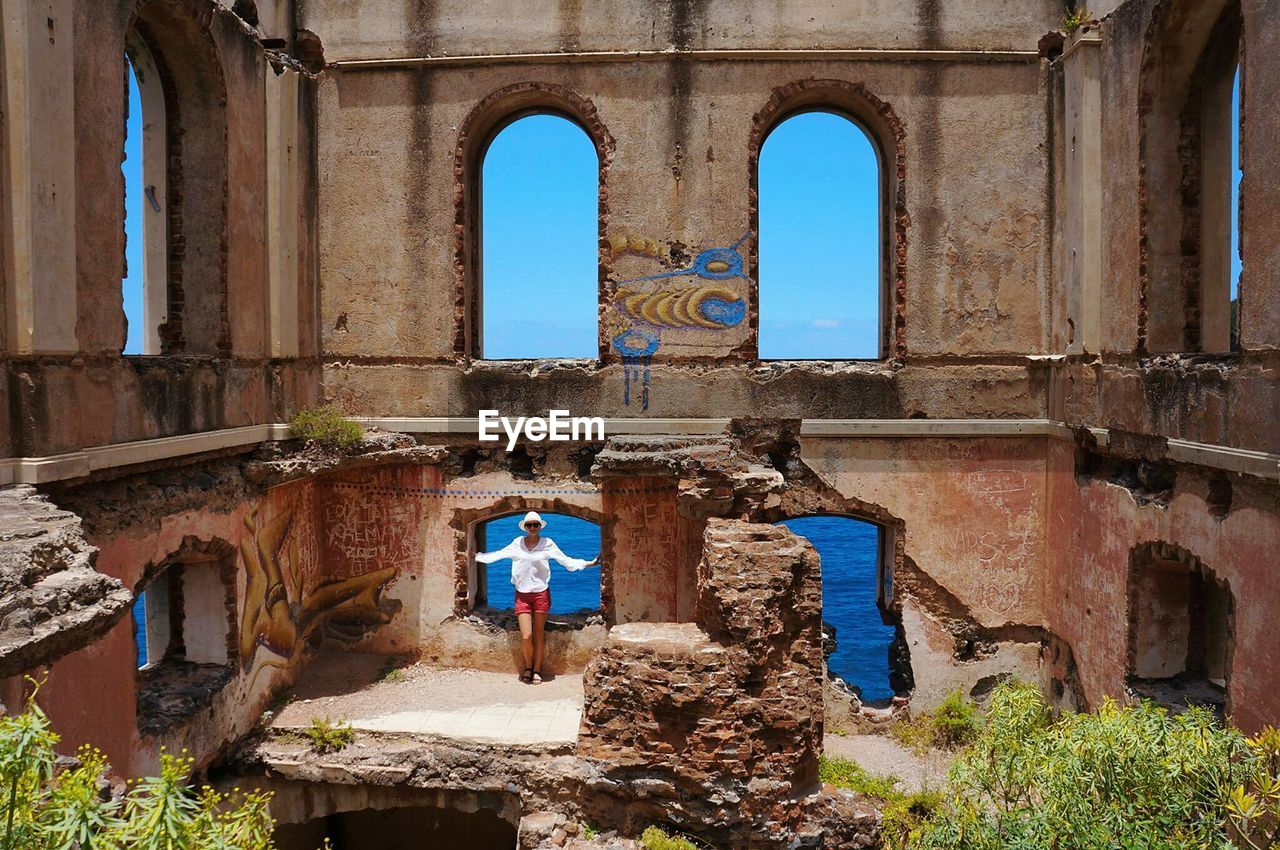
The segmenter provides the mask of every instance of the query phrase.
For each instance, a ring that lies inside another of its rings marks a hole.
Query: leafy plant
[[[1096,713],[1067,715],[1054,722],[1039,690],[1025,683],[1005,682],[994,690],[974,743],[952,765],[946,803],[921,831],[917,846],[934,850],[1032,850],[1094,850],[1098,848],[1161,848],[1167,850],[1226,850],[1235,846],[1228,828],[1228,798],[1262,777],[1261,757],[1237,731],[1221,728],[1208,710],[1193,708],[1175,716],[1150,702],[1123,708],[1108,700]],[[1251,827],[1266,824],[1266,816],[1240,813],[1241,823]]]
[[[965,698],[961,689],[950,693],[933,712],[921,712],[909,720],[895,723],[891,729],[893,735],[903,744],[917,751],[922,751],[934,747],[951,749],[968,744],[976,738],[981,724],[981,716],[976,705]]]
[[[955,690],[948,695],[932,714],[932,729],[935,742],[943,746],[950,747],[962,746],[971,742],[976,738],[979,730],[980,718],[976,705],[965,698],[961,690]]]
[[[1073,33],[1089,22],[1091,18],[1089,11],[1083,6],[1072,8],[1068,8],[1064,13],[1062,21],[1063,30],[1068,35]]]
[[[873,776],[855,761],[845,758],[824,756],[819,759],[819,778],[821,782],[856,792],[879,800],[883,800],[894,794],[894,788],[899,781],[897,776]]]
[[[1280,730],[1268,725],[1256,737],[1245,740],[1251,755],[1250,761],[1251,770],[1245,781],[1231,790],[1226,804],[1229,819],[1243,847],[1259,850],[1280,846]]]
[[[686,836],[671,836],[659,827],[651,826],[644,830],[641,836],[641,843],[646,850],[703,850]]]
[[[363,439],[364,429],[360,424],[344,417],[342,413],[333,407],[325,405],[303,409],[296,414],[290,425],[293,437],[340,449],[347,449],[357,444]]]
[[[394,658],[388,658],[385,662],[379,674],[379,681],[393,683],[402,681],[406,679],[408,675],[407,670],[403,665],[401,660]]]
[[[601,833],[598,827],[590,823],[584,822],[581,826],[581,832],[584,838],[591,840],[595,839]]]
[[[942,794],[927,790],[908,793],[897,790],[899,779],[895,776],[874,776],[854,761],[843,758],[822,756],[819,763],[819,777],[822,782],[862,794],[879,802],[882,816],[881,831],[886,847],[908,848],[913,835],[935,811],[942,802]]]
[[[309,725],[303,729],[302,733],[309,739],[313,748],[320,753],[335,752],[344,748],[355,740],[355,731],[348,723],[341,721],[334,721],[328,717],[313,717]]]
[[[32,696],[23,713],[0,718],[0,785],[4,790],[0,840],[2,850],[192,850],[272,850],[273,822],[266,809],[271,795],[256,791],[224,794],[211,788],[196,789],[188,783],[194,760],[162,752],[160,775],[132,782],[122,798],[101,794],[107,763],[103,753],[87,745],[79,750],[74,765],[56,770],[58,736]]]

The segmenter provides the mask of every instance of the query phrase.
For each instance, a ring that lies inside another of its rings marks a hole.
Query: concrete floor
[[[316,659],[293,688],[293,699],[276,713],[271,726],[283,730],[306,727],[314,717],[342,720],[359,730],[437,735],[472,741],[515,744],[574,743],[577,739],[583,703],[582,677],[578,674],[557,676],[537,686],[520,683],[516,673],[504,674],[473,670],[412,665],[391,672],[388,660],[379,656],[334,654]]]

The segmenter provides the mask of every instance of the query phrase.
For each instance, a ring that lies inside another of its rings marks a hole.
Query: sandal
[[[532,667],[528,667],[519,677],[520,681],[526,684],[530,684],[534,683],[534,676],[536,675]]]
[[[534,684],[540,684],[544,681],[541,674],[539,670],[532,670],[531,682]]]

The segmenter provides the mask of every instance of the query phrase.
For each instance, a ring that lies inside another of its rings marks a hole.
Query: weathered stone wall
[[[125,615],[133,597],[120,582],[94,569],[97,551],[85,541],[78,516],[59,509],[29,487],[0,488],[0,601],[0,679],[98,639]]]
[[[708,523],[698,575],[697,623],[678,624],[627,624],[616,626],[584,676],[585,703],[578,754],[605,763],[607,775],[635,776],[633,795],[644,797],[645,807],[661,801],[681,826],[685,822],[736,846],[760,846],[797,827],[804,818],[803,798],[815,791],[822,732],[821,578],[817,554],[810,544],[782,527],[713,518]]]
[[[1122,695],[1132,669],[1126,653],[1131,619],[1129,589],[1134,579],[1134,553],[1145,544],[1162,543],[1188,551],[1228,586],[1234,600],[1233,644],[1228,665],[1227,708],[1236,723],[1249,731],[1274,721],[1280,713],[1280,692],[1275,675],[1280,666],[1275,644],[1271,601],[1280,593],[1274,562],[1280,547],[1280,527],[1274,486],[1246,476],[1218,474],[1227,480],[1225,505],[1220,482],[1192,466],[1178,465],[1171,492],[1158,498],[1108,476],[1077,476],[1077,464],[1071,446],[1056,443],[1050,447],[1047,535],[1056,543],[1047,549],[1048,623],[1073,648],[1085,697],[1094,705],[1105,695]]]
[[[210,456],[107,472],[53,488],[54,501],[85,518],[105,601],[136,588],[172,554],[215,544],[237,547],[233,612],[240,666],[197,723],[163,738],[142,736],[131,710],[137,696],[131,624],[122,620],[101,640],[56,662],[44,694],[68,744],[95,740],[125,773],[153,767],[158,744],[184,740],[203,761],[249,725],[319,632],[359,649],[505,669],[516,651],[508,628],[469,620],[468,529],[480,518],[533,508],[600,518],[605,529],[604,617],[617,626],[600,658],[632,672],[643,668],[626,636],[708,629],[705,642],[660,645],[670,669],[711,671],[721,643],[697,581],[703,526],[712,514],[769,521],[817,509],[871,519],[891,531],[894,592],[889,602],[910,648],[918,704],[1014,671],[1091,703],[1126,692],[1134,551],[1151,545],[1189,552],[1233,593],[1227,707],[1246,729],[1276,720],[1280,659],[1268,639],[1280,529],[1276,477],[1267,457],[1211,447],[1280,452],[1280,279],[1274,274],[1278,213],[1275,51],[1280,10],[1266,0],[1243,0],[1242,348],[1232,353],[1151,355],[1151,307],[1162,283],[1148,260],[1161,202],[1174,186],[1148,156],[1171,116],[1156,114],[1154,69],[1177,77],[1201,52],[1195,38],[1228,0],[1107,0],[1107,15],[1064,48],[1096,51],[1096,166],[1081,175],[1072,144],[1085,118],[1065,114],[1074,90],[1061,51],[1059,2],[873,2],[851,13],[841,4],[747,0],[526,4],[392,0],[303,0],[294,13],[264,2],[258,30],[212,0],[56,0],[52,17],[2,29],[6,57],[25,44],[39,91],[25,94],[7,75],[3,89],[4,325],[0,332],[0,457],[27,456],[287,419],[297,407],[323,397],[360,416],[473,416],[481,406],[519,415],[566,407],[604,416],[706,418],[1043,420],[1108,430],[1111,445],[1076,448],[1058,436],[982,436],[982,422],[962,423],[966,435],[796,437],[793,455],[749,457],[723,443],[700,461],[657,469],[603,464],[591,483],[589,452],[420,452],[404,437],[377,461],[211,473]],[[772,121],[792,108],[828,104],[866,121],[886,157],[884,362],[774,365],[755,360],[756,314],[706,335],[669,334],[652,365],[647,407],[631,396],[612,341],[627,327],[616,286],[667,259],[723,247],[743,261],[732,291],[755,306],[753,161]],[[501,118],[524,108],[558,108],[580,119],[601,152],[600,361],[502,364],[477,362],[473,214],[478,151]],[[188,314],[167,333],[171,356],[121,358],[123,51],[137,20],[154,22],[164,55],[186,57],[173,83],[210,83],[186,109],[180,173],[187,200],[169,216],[183,243],[172,259]],[[272,204],[269,184],[281,171],[268,131],[277,74],[297,82],[296,205]],[[552,666],[578,670],[605,637],[603,624],[552,636]],[[271,247],[296,228],[296,292],[281,300]],[[1072,265],[1091,249],[1098,283],[1090,306]],[[1083,344],[1070,317],[1085,307],[1097,315],[1096,344]],[[1164,437],[1210,444],[1188,450],[1205,465],[1171,461]],[[1082,203],[1094,207],[1097,246],[1074,217]],[[296,351],[277,339],[282,312],[296,327]],[[21,243],[16,209],[34,213],[35,235]],[[38,161],[13,143],[49,140]]]
[[[1127,0],[1100,21],[1101,160],[1107,165],[1094,178],[1093,192],[1099,192],[1105,287],[1101,293],[1101,349],[1092,357],[1069,360],[1059,379],[1066,421],[1270,452],[1280,451],[1280,434],[1275,413],[1279,407],[1276,350],[1280,343],[1276,306],[1280,301],[1280,280],[1270,269],[1278,235],[1274,224],[1280,192],[1267,176],[1277,159],[1276,115],[1269,106],[1277,86],[1276,68],[1264,59],[1275,46],[1278,11],[1269,3],[1243,0],[1242,53],[1246,84],[1242,86],[1240,229],[1244,271],[1240,291],[1241,351],[1211,356],[1145,356],[1140,330],[1155,298],[1169,298],[1147,259],[1148,231],[1173,218],[1150,206],[1158,196],[1144,188],[1144,181],[1163,179],[1153,164],[1145,177],[1144,132],[1169,134],[1168,117],[1154,114],[1152,99],[1158,71],[1168,77],[1189,76],[1203,48],[1207,25],[1231,5],[1225,0]]]
[[[1048,294],[1045,131],[1036,40],[1054,20],[1050,2],[988,16],[972,8],[944,10],[929,4],[839,19],[816,5],[808,19],[745,4],[617,5],[612,14],[574,21],[532,7],[516,41],[480,7],[432,10],[388,1],[357,5],[304,4],[298,24],[317,34],[331,63],[319,91],[320,159],[332,165],[322,176],[321,337],[333,365],[326,371],[326,394],[355,409],[386,415],[472,415],[478,405],[530,412],[569,403],[607,415],[637,415],[640,405],[624,403],[624,374],[611,343],[628,326],[613,302],[615,283],[659,270],[620,246],[637,238],[675,256],[735,244],[745,266],[734,292],[754,305],[752,160],[771,122],[794,106],[826,100],[851,110],[879,135],[891,168],[892,214],[886,217],[886,296],[899,322],[891,349],[906,365],[754,372],[725,365],[754,359],[754,314],[741,324],[701,335],[663,332],[651,380],[649,415],[735,416],[767,409],[788,416],[892,418],[1044,415],[1046,400],[1040,367],[1020,356],[1045,351]],[[556,108],[577,115],[602,151],[602,368],[480,366],[459,372],[454,361],[474,355],[475,323],[468,191],[479,166],[479,136],[512,110],[533,106]],[[342,62],[529,50],[706,49],[842,44],[875,49],[903,47],[902,32],[920,48],[991,47],[989,39],[1027,54],[988,62],[946,54],[851,61],[692,56],[637,62],[536,60],[359,66]],[[887,20],[902,21],[890,38]],[[973,368],[952,368],[956,356]]]
[[[59,140],[74,149],[74,173],[60,175],[55,190],[74,200],[74,230],[56,237],[69,246],[74,291],[65,297],[36,290],[34,298],[57,298],[50,308],[75,328],[73,346],[18,348],[16,339],[0,354],[5,402],[0,419],[0,445],[5,456],[43,456],[93,446],[289,419],[296,406],[317,398],[319,371],[307,358],[316,355],[313,120],[313,81],[302,71],[266,54],[253,29],[229,10],[198,0],[127,0],[76,2],[48,20],[55,41],[71,45],[68,66],[46,69],[46,83],[73,101],[74,124],[57,128]],[[170,146],[175,152],[169,209],[171,280],[182,289],[170,306],[171,331],[187,341],[169,357],[120,357],[126,334],[120,283],[125,273],[124,180],[121,168],[126,125],[125,40],[144,27],[159,53],[181,73],[166,77],[175,124]],[[291,159],[297,170],[297,203],[281,213],[268,207],[268,170],[283,170],[266,139],[266,79],[279,74],[299,76],[299,133]],[[268,303],[268,252],[289,225],[299,230],[296,303]],[[273,358],[267,316],[284,309],[298,325],[298,357]],[[35,109],[22,118],[35,126],[58,118]],[[36,229],[56,228],[56,222],[37,220]],[[52,258],[27,257],[38,265]],[[11,298],[14,282],[5,275]]]

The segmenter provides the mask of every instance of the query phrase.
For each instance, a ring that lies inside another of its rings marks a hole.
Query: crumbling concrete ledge
[[[100,638],[130,610],[133,594],[118,580],[97,571],[93,565],[98,550],[86,543],[78,516],[58,508],[28,485],[0,488],[0,679],[12,676],[53,661]]]

